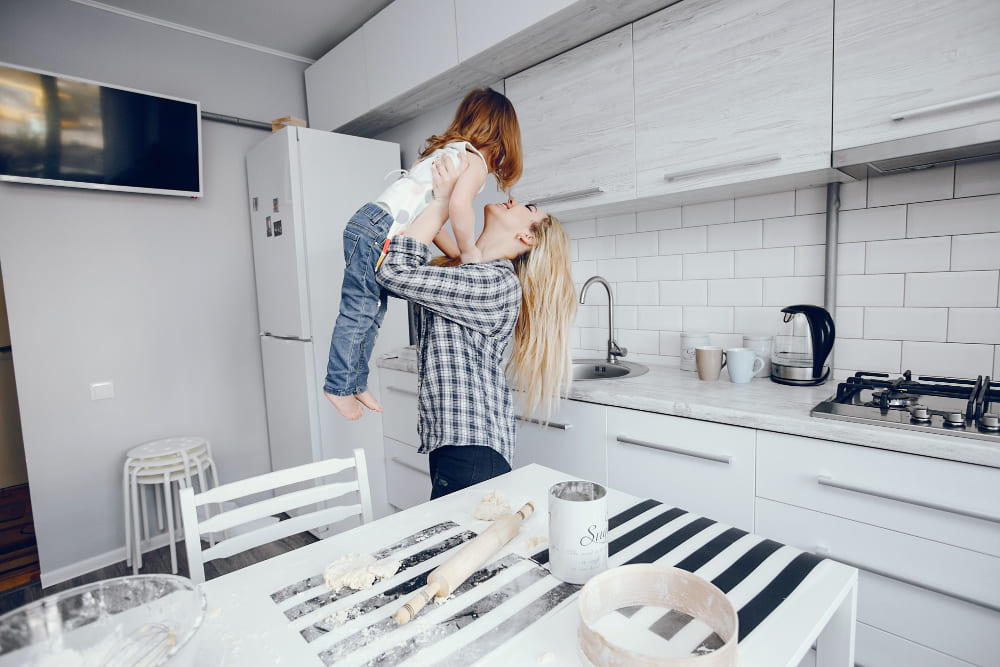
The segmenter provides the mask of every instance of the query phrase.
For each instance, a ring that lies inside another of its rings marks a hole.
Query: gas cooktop
[[[837,394],[815,406],[810,414],[816,417],[886,426],[979,439],[1000,443],[1000,418],[997,413],[1000,400],[1000,382],[992,382],[989,376],[980,376],[975,379],[952,378],[932,376],[914,376],[908,371],[892,379],[889,374],[859,372],[838,385]]]

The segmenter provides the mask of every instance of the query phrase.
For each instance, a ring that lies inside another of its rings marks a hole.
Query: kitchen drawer
[[[961,660],[862,623],[857,623],[855,640],[856,646],[855,652],[856,666],[861,667],[969,667],[969,663]],[[984,666],[990,663],[977,663]]]
[[[617,408],[608,408],[607,447],[609,487],[646,498],[650,497],[749,531],[753,530],[755,446],[755,431],[730,425]]]
[[[428,456],[417,452],[413,447],[390,438],[384,438],[387,493],[389,504],[398,511],[423,503],[430,499],[431,487]]]
[[[763,497],[848,518],[1000,557],[1000,469],[764,431],[758,433],[757,495]],[[880,497],[875,494],[890,495],[896,499]]]
[[[808,551],[816,551],[860,568],[857,621],[940,652],[982,665],[989,664],[1000,652],[1000,586],[1000,558],[851,520],[764,499],[757,498],[756,533]],[[940,664],[931,662],[915,663],[899,658],[894,661],[870,660],[863,652],[864,646],[859,642],[856,658],[859,665],[885,665]]]
[[[518,468],[533,462],[564,472],[573,477],[607,484],[607,472],[605,438],[606,410],[605,406],[574,401],[562,400],[546,426],[535,420],[524,420],[519,410],[518,428],[513,467]]]
[[[382,395],[381,400],[383,407],[382,417],[383,435],[414,447],[420,447],[417,432],[417,376],[413,373],[383,368],[379,370]]]

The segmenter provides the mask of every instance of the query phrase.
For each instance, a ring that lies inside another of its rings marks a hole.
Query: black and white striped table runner
[[[425,584],[427,575],[476,534],[448,521],[417,532],[372,554],[377,558],[389,557],[402,561],[399,573],[367,590],[327,591],[321,573],[283,587],[270,596],[323,665],[396,665],[412,658],[444,665],[466,666],[480,659],[574,596],[582,587],[561,582],[547,572],[548,550],[538,552],[529,559],[512,553],[493,561],[475,573],[440,606],[431,604],[413,622],[399,627],[391,616],[400,603]],[[661,563],[696,573],[725,592],[739,612],[740,641],[747,637],[801,584],[822,558],[652,500],[644,500],[609,518],[609,566],[633,563]],[[697,653],[719,646],[719,637],[683,613],[648,607],[621,610],[619,622],[648,635],[651,642],[661,642],[675,654]]]

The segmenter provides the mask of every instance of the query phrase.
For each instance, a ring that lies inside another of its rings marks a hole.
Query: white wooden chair
[[[364,453],[362,449],[354,449],[352,458],[331,459],[280,470],[216,487],[196,494],[191,487],[180,489],[180,500],[190,578],[197,584],[205,581],[204,563],[217,558],[226,558],[258,546],[299,533],[357,516],[365,523],[372,520],[372,503]],[[204,520],[199,520],[197,508],[212,503],[221,503],[292,485],[303,486],[304,482],[312,485],[222,512]],[[216,533],[216,538],[225,531],[292,510],[297,510],[292,518],[242,532],[231,537],[224,537],[203,551],[201,535]],[[327,477],[353,468],[356,473],[351,481],[323,481]],[[331,506],[329,501],[339,499],[339,504]]]

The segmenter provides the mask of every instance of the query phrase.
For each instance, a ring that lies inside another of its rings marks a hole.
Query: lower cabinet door
[[[607,484],[607,470],[604,438],[606,410],[604,406],[574,401],[562,400],[547,423],[541,423],[537,419],[518,413],[518,426],[513,465],[516,469],[532,462],[561,471],[571,477]]]
[[[755,430],[717,423],[617,408],[609,408],[607,432],[608,482],[610,487],[645,498],[652,498],[751,532],[754,528]]]
[[[430,500],[431,488],[428,455],[418,453],[416,448],[387,437],[384,441],[387,493],[389,504],[396,510],[403,510]]]

